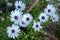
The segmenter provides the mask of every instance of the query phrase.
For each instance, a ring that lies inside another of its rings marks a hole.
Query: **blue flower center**
[[[26,19],[28,22],[30,20],[28,16]]]
[[[55,18],[52,19],[55,20]]]
[[[22,7],[18,6],[19,9]]]
[[[43,17],[42,15],[42,19],[45,19],[44,15]]]
[[[22,20],[22,24],[26,24],[23,22]]]
[[[16,32],[14,31],[16,30],[12,30],[12,33]]]
[[[18,18],[18,16],[13,17],[17,20]]]
[[[49,10],[48,8],[48,12],[51,12],[50,8]]]
[[[35,26],[38,27],[38,25]]]

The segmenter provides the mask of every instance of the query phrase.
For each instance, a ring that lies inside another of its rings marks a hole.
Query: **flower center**
[[[22,24],[26,24],[23,22],[22,20]]]
[[[38,25],[35,26],[38,27]]]
[[[18,16],[13,17],[17,20],[18,18]]]
[[[55,20],[55,18],[52,19]]]
[[[27,16],[26,20],[29,21],[29,18]]]
[[[16,32],[14,31],[16,30],[12,30],[12,33]]]
[[[18,6],[19,9],[22,7]]]
[[[42,19],[45,19],[44,15],[43,17],[42,15]]]
[[[48,8],[48,12],[51,12],[50,8],[49,10]]]

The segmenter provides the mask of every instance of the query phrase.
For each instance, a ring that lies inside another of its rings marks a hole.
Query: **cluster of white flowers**
[[[44,9],[44,12],[40,13],[40,14],[38,18],[39,18],[40,21],[40,24],[39,24],[39,22],[36,23],[36,21],[34,21],[34,25],[33,26],[34,29],[36,31],[36,30],[39,31],[40,29],[42,29],[42,26],[40,25],[41,23],[44,23],[47,22],[49,20],[49,18],[52,20],[52,22],[57,22],[59,20],[58,14],[56,14],[56,9],[53,4],[48,4],[47,7]],[[38,24],[38,25],[37,24]],[[38,27],[37,27],[38,26]]]
[[[59,19],[58,14],[56,14],[56,10],[57,11],[53,4],[49,4],[48,3],[47,8],[45,8],[44,12],[49,16],[52,21],[53,22],[57,22]]]
[[[20,29],[18,28],[23,27],[27,27],[29,25],[33,18],[31,14],[27,13],[23,14],[22,10],[23,11],[25,9],[26,5],[21,1],[17,1],[13,4],[15,5],[15,10],[11,12],[10,17],[11,22],[13,22],[12,27],[8,26],[7,29],[8,37],[15,39],[13,38],[18,37],[19,33],[20,33]]]
[[[33,16],[31,14],[27,13],[23,14],[23,10],[25,9],[26,5],[21,1],[16,1],[14,4],[16,9],[15,10],[11,12],[10,17],[11,22],[15,23],[11,25],[13,26],[12,27],[8,26],[7,29],[8,37],[13,38],[13,39],[19,35],[20,31],[20,29],[18,28],[22,27],[26,27],[32,22],[33,18]],[[54,12],[56,12],[56,8],[51,4],[49,4],[48,3],[47,8],[45,8],[44,12],[40,13],[39,17],[38,17],[40,21],[38,22],[34,21],[32,28],[36,31],[40,31],[42,28],[41,23],[45,23],[47,20],[48,22],[49,16],[50,18],[53,22],[57,22],[59,18],[57,14]]]
[[[57,22],[59,19],[58,14],[56,14],[56,9],[53,4],[48,4],[46,8],[45,7],[44,12],[42,12],[39,16],[40,22],[44,22],[43,23],[47,21],[48,21],[49,17],[52,21],[53,22]]]

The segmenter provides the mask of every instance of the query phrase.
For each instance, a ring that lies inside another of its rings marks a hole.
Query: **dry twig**
[[[28,8],[27,6],[27,9],[25,13],[29,13],[35,6],[39,1],[40,0],[36,0],[36,1],[32,3],[32,5]]]

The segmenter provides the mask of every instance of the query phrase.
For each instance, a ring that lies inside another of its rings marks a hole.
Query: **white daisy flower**
[[[22,18],[22,20],[20,24],[20,26],[25,27],[29,25],[33,18],[31,14],[27,13],[25,13]]]
[[[49,4],[48,3],[47,8],[45,8],[44,12],[45,10],[45,14],[46,12],[49,16],[55,13],[56,12],[56,8],[51,4]]]
[[[21,11],[24,10],[26,5],[21,1],[16,1],[14,4],[16,8],[17,9]]]
[[[20,31],[19,26],[18,26],[14,24],[13,23],[12,27],[8,26],[7,29],[8,37],[13,38],[14,40],[14,38],[19,36]]]
[[[10,16],[10,20],[16,24],[19,24],[17,23],[21,22],[22,18],[22,14],[23,14],[21,11],[15,10],[11,12]]]
[[[41,27],[40,22],[38,22],[34,21],[32,29],[33,27],[35,31],[40,31],[42,29],[42,25]]]
[[[59,18],[57,14],[53,14],[50,19],[54,22],[56,22],[60,19]]]
[[[47,16],[47,14],[42,12],[39,16],[39,18],[40,22],[44,22],[43,23],[47,21],[48,21],[49,16]]]

